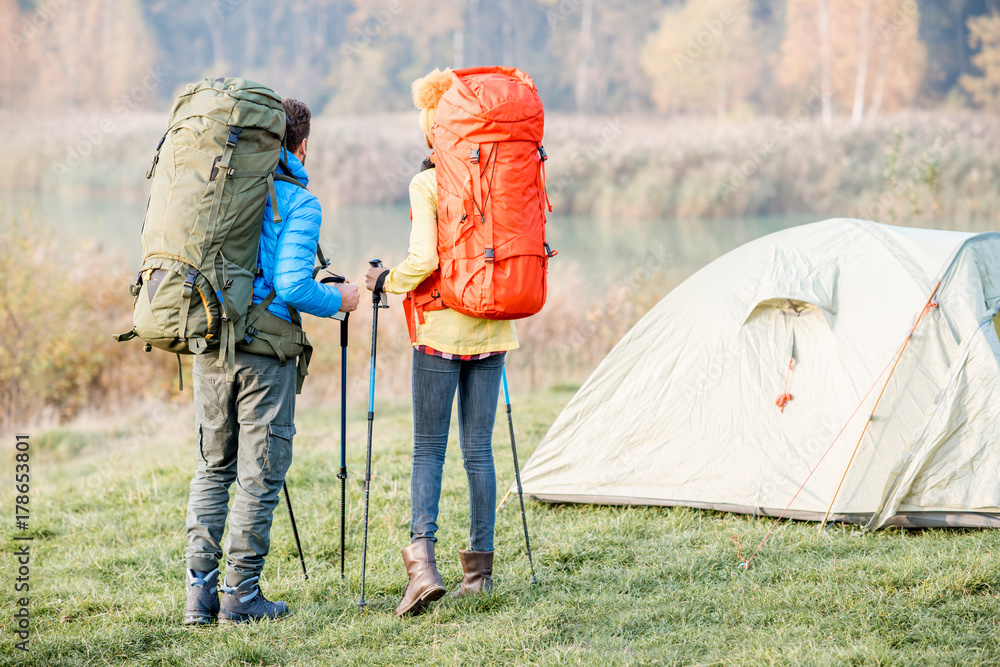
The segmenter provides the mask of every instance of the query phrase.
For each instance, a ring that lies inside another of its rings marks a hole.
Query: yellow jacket
[[[414,289],[439,266],[437,251],[437,195],[435,169],[427,169],[413,177],[409,187],[409,194],[412,218],[408,257],[391,271],[384,284],[385,292],[404,294]],[[508,320],[489,320],[470,317],[450,309],[424,311],[425,324],[416,323],[416,346],[427,346],[437,351],[459,355],[472,355],[516,349],[518,344],[514,323]]]

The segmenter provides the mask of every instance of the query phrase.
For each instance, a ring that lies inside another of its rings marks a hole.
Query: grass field
[[[269,598],[289,600],[294,614],[286,620],[238,627],[182,628],[184,523],[188,483],[195,465],[188,412],[122,419],[114,426],[33,433],[31,519],[34,559],[31,566],[32,637],[28,654],[13,648],[14,519],[11,486],[4,487],[0,604],[0,664],[66,665],[581,664],[987,665],[1000,663],[998,555],[1000,536],[996,531],[885,531],[861,537],[849,527],[834,526],[820,535],[815,524],[781,523],[747,571],[740,568],[732,535],[753,548],[773,521],[684,509],[527,505],[539,584],[532,585],[515,502],[498,517],[495,595],[471,600],[445,599],[423,616],[400,621],[391,614],[405,583],[399,551],[408,538],[409,404],[382,400],[377,408],[366,612],[359,611],[365,408],[357,404],[349,416],[348,565],[346,582],[339,579],[338,411],[317,408],[301,411],[289,484],[311,576],[303,582],[284,506],[277,509],[263,587]],[[452,444],[446,469],[437,562],[448,585],[461,578],[455,549],[467,546],[467,495],[457,445]],[[568,388],[514,397],[516,425],[523,462],[573,393]],[[495,444],[500,489],[513,480],[505,421],[498,421]],[[2,461],[13,473],[13,449],[8,441]]]

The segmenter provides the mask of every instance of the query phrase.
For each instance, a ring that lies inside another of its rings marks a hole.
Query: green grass
[[[263,585],[268,597],[290,601],[294,614],[286,620],[239,627],[182,628],[184,524],[188,482],[196,464],[187,413],[165,420],[160,428],[120,423],[102,435],[64,430],[34,437],[32,527],[35,534],[31,598],[33,635],[27,655],[13,649],[13,524],[10,486],[4,489],[0,602],[0,664],[68,665],[577,664],[874,664],[1000,664],[998,557],[1000,535],[995,531],[891,530],[860,537],[849,527],[836,526],[821,535],[814,524],[781,523],[747,570],[740,569],[732,534],[751,550],[774,522],[686,509],[527,505],[539,584],[531,585],[516,501],[497,520],[496,594],[478,599],[444,599],[425,615],[401,621],[391,614],[405,583],[399,551],[408,539],[409,403],[382,401],[377,406],[366,612],[359,611],[365,408],[355,405],[350,415],[349,546],[346,582],[339,579],[338,415],[335,409],[302,410],[289,484],[310,571],[309,582],[302,580],[284,506],[277,509]],[[446,467],[438,548],[440,572],[450,585],[461,577],[455,549],[467,547],[467,494],[457,446],[453,442]],[[515,397],[515,417],[522,460],[527,458],[572,392],[566,387]],[[505,490],[513,475],[503,412],[494,437],[500,489]],[[12,472],[12,452],[2,458]]]

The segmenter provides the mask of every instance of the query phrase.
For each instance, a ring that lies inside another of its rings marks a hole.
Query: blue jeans
[[[414,350],[413,358],[413,401],[414,441],[411,482],[411,542],[421,539],[436,541],[437,521],[444,463],[453,401],[457,388],[459,417],[459,439],[469,486],[470,508],[470,550],[492,552],[495,523],[496,481],[492,449],[492,439],[505,354],[472,361],[449,360]]]

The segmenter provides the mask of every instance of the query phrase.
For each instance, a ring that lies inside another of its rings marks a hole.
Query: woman
[[[453,401],[457,390],[461,447],[470,493],[470,534],[468,550],[459,550],[464,576],[456,595],[488,593],[492,590],[493,543],[495,519],[496,483],[492,451],[492,436],[506,351],[519,347],[512,321],[476,319],[439,305],[436,309],[407,308],[413,346],[413,394],[414,441],[411,480],[411,544],[401,551],[409,582],[395,613],[399,616],[418,613],[446,592],[435,562],[434,548],[443,469]],[[423,170],[413,178],[409,187],[412,221],[408,258],[393,269],[371,268],[365,276],[368,290],[380,289],[395,294],[428,292],[427,286],[438,280],[437,226],[437,187],[434,165],[427,159]],[[412,84],[415,106],[421,110],[420,124],[429,147],[433,148],[432,126],[438,102],[451,85],[451,72],[435,70]]]

